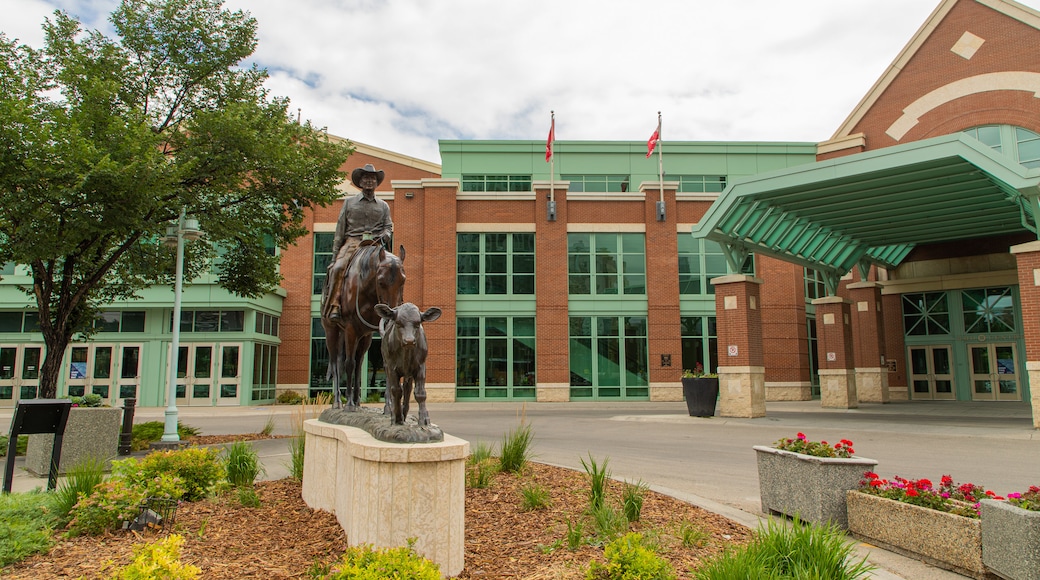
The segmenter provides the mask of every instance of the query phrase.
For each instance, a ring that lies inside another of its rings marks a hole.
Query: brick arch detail
[[[903,109],[903,114],[886,129],[885,133],[897,141],[901,141],[906,134],[917,125],[921,117],[930,111],[958,99],[985,92],[1000,91],[1025,91],[1032,92],[1034,98],[1040,98],[1040,73],[1024,71],[1003,71],[1005,72],[988,73],[960,79],[933,90],[920,97]]]

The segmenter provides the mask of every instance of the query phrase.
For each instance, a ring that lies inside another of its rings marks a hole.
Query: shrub
[[[235,487],[252,486],[256,478],[262,473],[267,474],[261,463],[257,453],[250,444],[244,441],[237,441],[224,449],[224,462],[228,483]]]
[[[225,480],[226,472],[224,465],[219,459],[217,451],[212,448],[194,447],[176,450],[152,452],[140,461],[133,458],[113,462],[113,474],[123,477],[134,484],[142,484],[164,474],[176,475],[183,482],[184,500],[195,501],[204,497],[214,489],[217,484]]]
[[[51,531],[54,521],[47,507],[51,500],[49,494],[33,492],[29,493],[0,494],[0,567],[19,561],[34,554],[46,552],[53,544]]]
[[[16,448],[16,456],[24,456],[26,452],[28,440],[28,435],[19,435],[17,439]],[[5,435],[0,435],[0,457],[6,457],[10,441],[9,437]]]
[[[677,577],[669,562],[659,557],[650,549],[643,545],[643,535],[636,533],[629,533],[609,543],[605,548],[604,553],[606,560],[605,564],[593,560],[586,574],[586,580],[671,580]]]
[[[278,395],[275,403],[287,405],[298,405],[302,403],[304,398],[302,395],[295,391],[284,391]]]
[[[741,549],[728,551],[721,556],[711,560],[697,570],[695,578],[699,580],[728,580],[732,578],[826,578],[830,580],[856,580],[868,577],[874,567],[866,562],[865,558],[857,562],[852,560],[853,545],[847,542],[841,529],[833,525],[821,526],[802,524],[796,517],[790,528],[771,519],[766,527],[760,526],[751,542]]]
[[[333,564],[330,572],[321,578],[332,580],[382,580],[388,578],[407,578],[411,580],[441,580],[439,566],[415,553],[413,549],[414,540],[409,540],[408,547],[374,549],[367,545],[357,546],[349,548],[340,560]]]
[[[826,441],[815,442],[809,441],[804,433],[798,432],[795,438],[782,438],[774,443],[774,448],[819,457],[831,457],[850,458],[854,453],[853,444],[850,440],[842,439],[831,447]]]
[[[520,491],[522,496],[522,509],[525,511],[530,511],[547,508],[551,503],[551,497],[548,489],[543,486],[532,483],[522,487]]]
[[[1040,511],[1040,487],[1034,485],[1029,487],[1028,491],[1024,492],[1013,492],[1008,494],[1007,498],[1010,503],[1020,508],[1033,511]]]
[[[925,478],[910,480],[897,476],[890,480],[882,479],[874,472],[865,472],[865,479],[860,481],[859,491],[918,506],[972,518],[979,518],[979,501],[984,498],[1005,499],[973,483],[956,484],[949,475],[942,475],[939,488],[935,488],[930,480]]]
[[[129,485],[123,479],[114,479],[96,486],[91,495],[80,500],[70,512],[71,520],[68,526],[69,536],[90,535],[98,535],[121,527],[122,522],[131,520],[137,516],[140,504],[147,496],[143,488]]]
[[[103,404],[103,400],[101,396],[94,393],[84,395],[83,397],[71,397],[70,400],[73,407],[101,407]]]
[[[586,463],[584,459],[580,458],[583,467],[588,477],[590,487],[588,494],[588,500],[590,509],[594,510],[603,506],[606,495],[606,487],[610,474],[607,466],[609,458],[605,459],[600,467],[595,460],[589,453],[589,463]]]
[[[161,421],[152,421],[144,423],[136,424],[132,427],[131,449],[135,451],[143,450],[148,448],[151,442],[160,440],[165,432],[165,423]],[[178,435],[181,440],[186,440],[191,437],[196,436],[200,434],[200,430],[194,427],[188,426],[178,422]]]
[[[111,576],[109,580],[148,580],[158,578],[166,580],[192,580],[198,577],[201,571],[198,567],[180,562],[180,549],[184,540],[182,536],[176,534],[172,534],[166,538],[155,543],[134,546],[134,557],[132,562]]]
[[[501,446],[502,450],[500,460],[501,470],[510,473],[520,473],[531,457],[531,444],[533,436],[531,425],[522,421],[519,426],[505,435]]]
[[[123,522],[132,520],[139,514],[141,504],[149,497],[180,499],[184,492],[182,481],[177,475],[162,473],[146,478],[140,476],[138,470],[131,479],[119,476],[97,485],[89,496],[81,498],[69,513],[68,531],[70,536],[87,535],[95,535],[120,528]],[[133,469],[128,462],[136,464],[136,460],[132,459],[113,462],[113,471],[120,469]]]
[[[69,515],[75,505],[83,498],[90,496],[96,486],[104,481],[105,466],[103,461],[92,458],[88,458],[76,464],[69,469],[65,478],[61,480],[52,498],[51,504],[57,519],[64,524],[68,521]]]
[[[622,495],[622,502],[623,510],[627,520],[631,522],[639,521],[646,491],[648,490],[648,485],[641,481],[635,483],[631,483],[626,481],[623,488]]]

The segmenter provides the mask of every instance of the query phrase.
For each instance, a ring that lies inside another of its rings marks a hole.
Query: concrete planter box
[[[63,439],[59,470],[59,474],[65,474],[69,468],[88,458],[93,458],[103,461],[107,471],[111,460],[117,456],[123,409],[111,407],[73,407],[70,412]],[[32,474],[44,477],[48,476],[54,436],[50,434],[29,435],[25,461],[25,468]]]
[[[970,518],[914,505],[856,491],[848,491],[847,498],[849,531],[858,539],[966,576],[978,579],[990,578],[983,564],[981,523],[979,519]]]
[[[1040,512],[1022,509],[1007,502],[984,499],[981,503],[982,558],[986,567],[1000,576],[1009,580],[1040,580]]]
[[[866,471],[875,471],[878,461],[860,457],[844,458],[817,457],[763,446],[754,446],[757,457],[762,512],[782,514],[791,517],[797,516],[803,521],[821,524],[831,522],[843,528],[847,528],[846,503],[846,491],[857,488]]]

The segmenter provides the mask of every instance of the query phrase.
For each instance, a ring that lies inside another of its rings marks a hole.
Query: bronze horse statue
[[[396,256],[375,242],[363,242],[356,251],[344,272],[344,279],[340,296],[329,296],[328,300],[339,300],[341,317],[334,321],[322,316],[321,322],[326,334],[326,345],[329,355],[327,378],[332,380],[333,388],[332,408],[341,408],[343,404],[340,386],[342,379],[346,384],[347,393],[346,410],[351,411],[360,409],[361,365],[371,344],[373,331],[378,330],[381,317],[376,313],[375,306],[381,303],[395,307],[403,303],[403,290],[406,278],[403,266],[405,255],[405,247],[400,245],[400,256]],[[384,414],[389,409],[385,405]]]

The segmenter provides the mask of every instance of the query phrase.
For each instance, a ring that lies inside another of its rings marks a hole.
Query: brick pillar
[[[1026,372],[1030,389],[1030,398],[1034,427],[1040,429],[1040,240],[1014,246],[1009,250],[1016,256],[1018,267],[1019,290],[1026,351]]]
[[[710,282],[715,286],[718,345],[720,399],[718,416],[754,418],[766,416],[765,399],[765,373],[762,338],[762,322],[760,306],[760,296],[761,280],[745,275],[728,275],[715,278]]]
[[[813,300],[816,310],[819,357],[819,371],[822,407],[837,408],[854,408],[858,407],[852,343],[850,300],[834,296],[830,296]]]
[[[881,284],[869,281],[849,284],[847,288],[854,307],[852,311],[852,327],[855,338],[853,346],[853,358],[858,398],[860,402],[881,403],[888,403],[890,399],[888,385],[888,374],[884,359],[885,343],[881,291]]]
[[[642,182],[640,189],[646,196],[644,210],[646,241],[646,260],[648,308],[649,394],[651,401],[683,401],[683,393],[681,384],[682,356],[681,327],[677,315],[680,309],[679,296],[677,249],[677,233],[675,190],[678,185],[674,182],[664,182],[663,190],[666,208],[664,220],[658,221],[657,204],[661,197],[662,183],[656,182]]]
[[[570,400],[569,336],[567,238],[567,212],[566,189],[558,184],[554,186],[556,209],[555,219],[550,221],[548,211],[549,184],[540,182],[535,185],[535,224],[536,229],[535,246],[538,274],[536,278],[536,303],[537,315],[536,400],[540,402],[564,402]]]
[[[443,314],[439,320],[424,325],[430,351],[426,363],[427,379],[426,386],[428,402],[451,402],[455,401],[456,267],[456,237],[458,180],[431,178],[415,182],[395,183],[394,219],[396,224],[394,236],[396,246],[404,245],[406,250],[404,265],[407,278],[403,298],[424,310],[434,306],[441,308]]]

